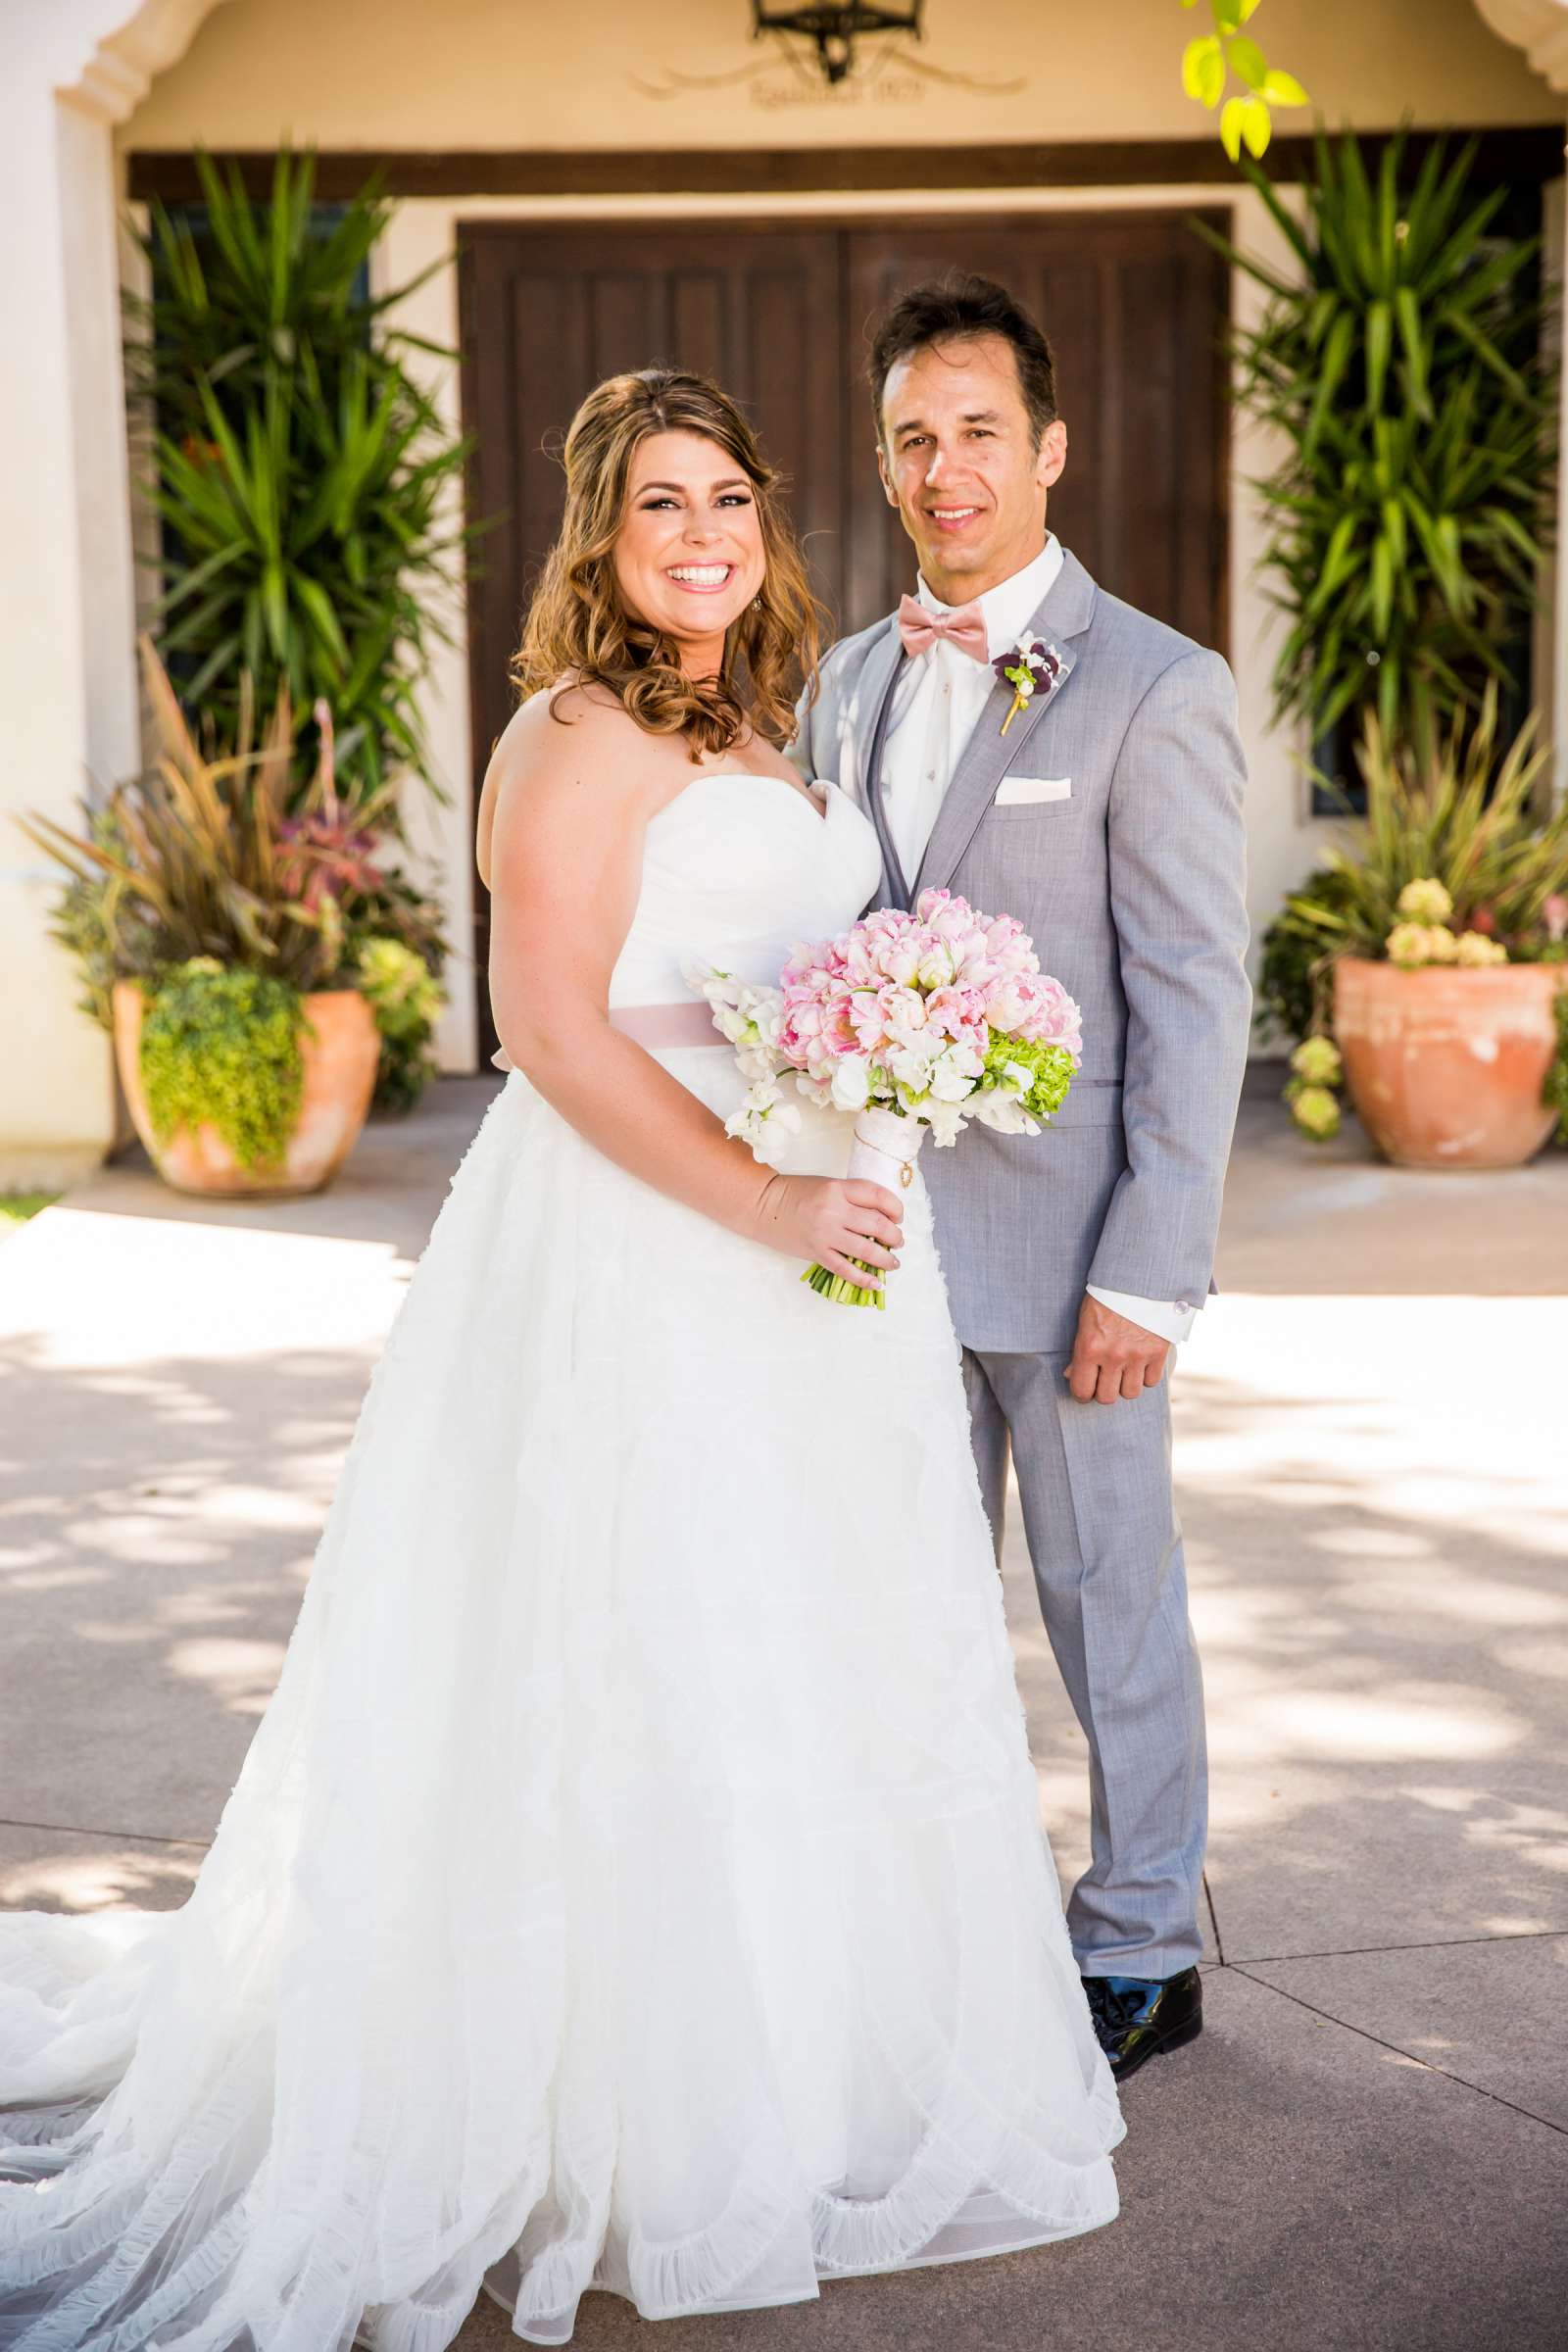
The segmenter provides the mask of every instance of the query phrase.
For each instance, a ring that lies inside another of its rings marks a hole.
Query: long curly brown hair
[[[793,738],[795,692],[802,681],[813,696],[825,616],[809,587],[805,561],[780,500],[779,481],[740,410],[716,385],[693,373],[658,367],[610,378],[588,395],[573,417],[564,446],[566,496],[562,528],[547,561],[510,674],[523,698],[544,687],[598,684],[611,690],[640,726],[656,734],[683,734],[695,760],[726,751],[753,732],[779,746]],[[692,432],[718,444],[748,477],[756,493],[765,568],[758,598],[730,628],[720,675],[701,682],[683,673],[673,641],[623,607],[612,555],[623,521],[633,451],[649,434]]]

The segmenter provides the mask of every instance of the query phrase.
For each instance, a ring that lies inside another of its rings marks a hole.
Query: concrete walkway
[[[1127,2087],[1121,2223],[1096,2236],[1026,2256],[831,2286],[817,2305],[660,2328],[658,2352],[1563,2352],[1568,2325],[1568,1153],[1499,1177],[1413,1176],[1374,1164],[1355,1133],[1314,1155],[1283,1124],[1264,1071],[1243,1111],[1216,1299],[1177,1373],[1180,1484],[1210,1709],[1213,1816],[1205,2036]],[[9,1243],[0,1258],[0,1585],[7,1601],[0,1700],[0,1902],[19,1906],[181,1901],[271,1685],[369,1364],[490,1085],[446,1080],[410,1124],[372,1128],[331,1194],[269,1207],[206,1207],[176,1200],[132,1159],[101,1173]],[[1063,1702],[1016,1539],[1007,1553],[1008,1603],[1051,1833],[1065,1877],[1084,1853],[1083,1744]],[[623,2305],[598,2295],[585,2304],[577,2352],[645,2352],[654,2340]],[[482,2304],[459,2338],[465,2352],[501,2352],[506,2316]]]

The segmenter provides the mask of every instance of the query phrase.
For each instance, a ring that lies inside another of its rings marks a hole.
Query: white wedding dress
[[[0,2344],[16,2352],[441,2352],[486,2285],[529,2343],[565,2342],[585,2289],[612,2288],[652,2318],[804,2300],[826,2278],[1031,2246],[1110,2221],[1121,2118],[1065,1936],[971,1458],[957,1354],[918,1178],[885,1313],[818,1298],[787,1258],[723,1231],[605,1160],[514,1072],[460,1168],[371,1382],[282,1672],[189,1901],[175,1914],[0,1918]],[[676,1003],[688,954],[765,981],[793,943],[853,921],[879,878],[871,828],[835,789],[822,815],[776,776],[701,774],[650,825],[641,902],[611,991],[612,1007]],[[662,1053],[680,1082],[725,1112],[744,1085],[718,1041]],[[841,1174],[849,1123],[808,1107],[787,1164]]]

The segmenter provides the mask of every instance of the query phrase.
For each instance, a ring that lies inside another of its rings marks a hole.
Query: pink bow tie
[[[906,653],[914,657],[924,653],[939,640],[947,641],[978,662],[985,663],[990,660],[988,631],[978,600],[945,613],[935,612],[907,593],[903,597],[896,622]]]

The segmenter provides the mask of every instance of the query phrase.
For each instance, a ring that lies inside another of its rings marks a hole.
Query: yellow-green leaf
[[[1266,104],[1259,98],[1253,97],[1243,102],[1241,132],[1250,153],[1254,158],[1260,158],[1269,144],[1272,128],[1270,112]]]
[[[1371,556],[1371,616],[1373,633],[1380,640],[1386,637],[1392,611],[1394,583],[1393,554],[1386,537],[1380,536],[1373,544]]]
[[[1187,43],[1182,60],[1182,80],[1185,93],[1194,101],[1212,107],[1218,94],[1210,95],[1213,71],[1217,68],[1219,86],[1224,86],[1224,62],[1220,42],[1214,36],[1200,36]]]
[[[1388,302],[1379,300],[1368,304],[1365,318],[1367,406],[1369,413],[1381,408],[1392,344],[1394,315]]]
[[[274,653],[281,662],[286,656],[288,622],[287,596],[282,567],[275,562],[270,562],[264,566],[261,584],[262,601],[269,637]]]
[[[1281,70],[1269,70],[1264,76],[1259,94],[1271,106],[1298,107],[1310,103],[1308,95],[1297,77]]]
[[[1232,97],[1220,112],[1219,134],[1227,156],[1234,163],[1239,162],[1243,133],[1243,119],[1250,101]]]
[[[1254,92],[1261,91],[1268,70],[1261,51],[1250,38],[1243,36],[1235,39],[1229,44],[1228,57],[1230,66],[1245,83]]]

